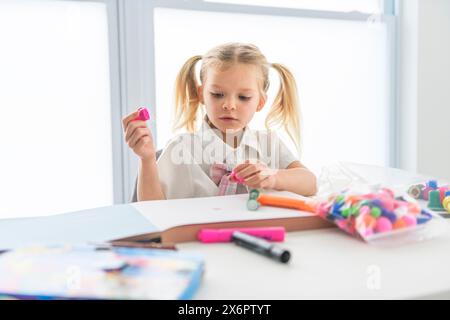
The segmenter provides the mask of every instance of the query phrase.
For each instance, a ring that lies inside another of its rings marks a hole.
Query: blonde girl
[[[189,58],[184,64],[178,74],[175,87],[175,112],[176,118],[175,129],[185,129],[186,133],[177,135],[166,145],[158,159],[151,133],[144,121],[133,121],[138,112],[132,113],[123,118],[123,127],[127,144],[139,158],[139,172],[137,182],[137,201],[212,196],[247,192],[251,189],[284,190],[307,196],[314,195],[317,189],[316,178],[283,143],[275,132],[280,129],[284,129],[299,150],[300,143],[299,110],[296,83],[292,73],[283,65],[276,63],[269,63],[257,47],[251,44],[228,43],[213,48],[203,56],[199,55]],[[252,130],[248,126],[254,115],[265,107],[269,85],[269,68],[275,69],[280,76],[280,87],[265,121],[266,130]],[[196,64],[201,62],[199,81],[196,76]],[[201,126],[197,130],[197,120],[201,120]]]

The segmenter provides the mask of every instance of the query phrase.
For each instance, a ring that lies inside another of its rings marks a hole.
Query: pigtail
[[[198,61],[202,59],[202,56],[196,55],[187,60],[182,67],[177,76],[175,86],[175,117],[174,130],[186,127],[189,132],[194,132],[195,128],[195,124],[198,108],[200,104],[200,99],[197,91],[198,83],[195,74],[195,66]]]
[[[296,82],[293,75],[284,65],[273,63],[270,65],[279,73],[280,79],[280,88],[265,121],[266,128],[270,128],[283,126],[295,145],[300,154],[300,114]]]

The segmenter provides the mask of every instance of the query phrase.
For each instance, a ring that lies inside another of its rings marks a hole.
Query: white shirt
[[[168,142],[157,161],[158,171],[162,189],[167,199],[198,197],[217,196],[220,188],[210,178],[210,167],[215,163],[225,163],[231,169],[248,159],[257,159],[263,162],[273,169],[285,169],[294,161],[298,160],[281,140],[275,132],[263,130],[253,130],[246,127],[238,148],[233,148],[221,139],[219,131],[211,129],[207,121],[203,120],[201,129],[195,133],[185,133],[177,136]],[[236,193],[248,193],[247,187],[240,184]]]

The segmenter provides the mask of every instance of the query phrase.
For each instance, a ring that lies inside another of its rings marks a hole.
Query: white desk
[[[354,238],[337,229],[317,229],[319,230],[288,233],[285,243],[280,244],[292,252],[290,264],[282,264],[233,244],[203,244],[196,242],[178,244],[179,251],[192,251],[205,255],[205,274],[195,299],[346,299],[373,299],[422,298],[433,297],[450,299],[450,231],[432,240],[389,248],[372,246]],[[45,242],[66,241],[108,241],[114,233],[115,238],[125,237],[131,230],[137,234],[148,231],[144,217],[123,223],[123,214],[130,214],[120,206],[91,209],[89,214],[81,212],[41,219],[23,219],[3,222],[0,234],[1,243],[13,247],[19,244],[17,240]],[[348,164],[342,167],[330,167],[320,179],[320,186],[323,192],[332,190],[337,191],[349,184],[363,186],[380,184],[405,191],[410,183],[423,182],[430,178],[399,170],[369,166]],[[149,221],[160,226],[162,231],[175,222],[181,225],[204,222],[205,202],[218,199],[201,200],[203,210],[187,205],[184,200],[158,201],[134,204],[144,212],[153,213]],[[232,201],[234,196],[229,196],[220,208],[241,218],[248,213],[241,200]],[[112,223],[109,228],[89,229],[93,221],[102,222],[105,213],[111,221],[119,221],[123,224]],[[275,213],[261,209],[258,213],[259,218],[266,217]],[[82,227],[91,232],[84,235]],[[439,183],[445,183],[444,179],[439,179]],[[214,214],[218,213],[213,204]],[[443,223],[449,224],[450,218]]]
[[[321,229],[319,230],[288,233],[285,242],[280,244],[291,251],[291,261],[286,265],[232,244],[204,244],[192,242],[178,245],[179,249],[185,251],[194,251],[204,255],[206,263],[206,270],[202,284],[195,298],[200,299],[394,299],[417,298],[443,298],[450,299],[450,228],[444,235],[431,240],[388,248],[372,246],[349,236],[337,229]],[[372,184],[381,183],[388,186],[404,186],[412,183],[426,181],[429,177],[414,174],[401,170],[353,164],[346,164],[345,166],[329,172],[329,176],[344,185],[350,180]],[[337,182],[331,187],[339,187]],[[327,185],[325,179],[321,185]],[[446,182],[440,178],[439,183]],[[445,222],[450,223],[450,219]]]
[[[194,299],[397,299],[420,298],[441,298],[450,299],[450,233],[432,240],[390,248],[375,247],[356,240],[336,229],[324,229],[320,230],[288,233],[285,242],[279,244],[291,250],[291,261],[286,265],[232,244],[204,244],[192,242],[177,245],[179,249],[185,251],[194,251],[204,255],[206,264],[204,279]]]

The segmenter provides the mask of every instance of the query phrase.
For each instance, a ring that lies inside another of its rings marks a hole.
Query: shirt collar
[[[247,146],[253,149],[259,153],[260,153],[260,146],[258,142],[258,138],[255,131],[246,126],[244,133],[241,139],[240,145],[237,147],[240,148]],[[221,138],[217,135],[216,130],[212,129],[205,115],[205,117],[202,121],[201,129],[203,137],[205,141],[212,141],[213,139],[217,140],[222,143],[225,144]],[[233,149],[228,145],[229,148]]]

